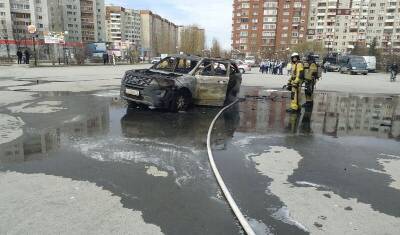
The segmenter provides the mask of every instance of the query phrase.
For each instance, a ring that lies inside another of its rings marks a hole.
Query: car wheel
[[[367,75],[369,73],[363,73],[363,75]]]
[[[172,112],[187,111],[189,108],[192,102],[192,97],[190,93],[190,92],[184,90],[181,90],[177,91],[172,99],[169,109]]]
[[[245,72],[246,71],[242,68],[238,69],[240,70],[240,73],[244,74]]]
[[[338,71],[342,74],[344,74],[344,71],[341,69]]]

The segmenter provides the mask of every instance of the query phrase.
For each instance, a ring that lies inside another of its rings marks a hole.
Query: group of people
[[[103,63],[104,65],[112,63],[110,64],[113,64],[115,67],[116,63],[116,57],[114,53],[110,53],[110,54],[106,52],[104,52],[103,55]]]
[[[17,53],[18,64],[29,64],[30,62],[30,54],[28,50],[26,50],[23,52],[20,50],[18,50]]]
[[[268,73],[276,75],[283,75],[283,69],[286,65],[286,62],[277,60],[263,60],[260,64],[260,72],[263,74],[268,74]]]
[[[299,113],[301,110],[301,108],[303,106],[306,110],[312,109],[313,105],[314,91],[317,80],[321,78],[321,74],[320,67],[318,66],[312,53],[308,54],[301,62],[300,54],[294,52],[291,56],[291,71],[290,78],[287,85],[287,89],[291,92],[291,99],[290,108],[286,111],[293,113]],[[304,90],[305,94],[306,102],[301,106],[300,103],[300,98],[301,88],[304,83]]]

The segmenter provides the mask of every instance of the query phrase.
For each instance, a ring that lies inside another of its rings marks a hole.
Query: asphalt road
[[[33,69],[10,67],[0,72],[0,189],[0,234],[242,234],[241,230],[219,190],[208,163],[205,143],[207,128],[218,109],[203,107],[197,107],[185,113],[170,113],[130,108],[118,98],[119,77],[128,66]],[[289,102],[289,93],[277,89],[286,83],[286,77],[262,76],[256,72],[245,75],[241,97],[247,97],[223,115],[217,123],[212,137],[213,149],[217,164],[233,196],[255,230],[259,234],[398,234],[400,227],[400,177],[400,100],[394,87],[400,85],[380,80],[379,75],[357,76],[330,74],[320,82],[313,110],[305,110],[299,115],[290,115],[285,112]],[[361,90],[347,92],[350,85],[342,85],[345,78],[355,83],[367,79],[378,83],[382,92],[371,92],[377,87],[367,86]],[[325,89],[331,82],[334,88]]]

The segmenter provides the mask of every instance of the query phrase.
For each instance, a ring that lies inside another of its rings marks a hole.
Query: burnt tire
[[[186,111],[189,109],[192,103],[192,97],[189,91],[183,90],[178,90],[174,95],[172,99],[169,107],[169,111],[173,112]]]

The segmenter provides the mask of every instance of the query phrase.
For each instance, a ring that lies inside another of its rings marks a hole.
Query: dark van
[[[344,56],[340,57],[338,63],[339,61],[340,70],[339,68],[340,73],[359,74],[367,75],[368,71],[367,64],[364,57],[360,56],[348,55],[350,56]]]

